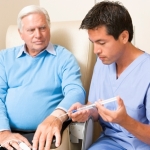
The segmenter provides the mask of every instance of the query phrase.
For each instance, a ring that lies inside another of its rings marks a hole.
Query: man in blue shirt
[[[60,146],[61,139],[60,132],[62,127],[62,123],[67,120],[67,116],[59,118],[59,116],[65,114],[72,104],[79,101],[83,104],[85,103],[85,93],[80,78],[81,76],[79,67],[73,55],[67,50],[64,47],[50,43],[50,20],[47,11],[39,6],[32,5],[24,8],[19,12],[17,22],[20,35],[25,44],[20,46],[7,49],[0,52],[0,143],[9,150],[13,147],[16,149],[20,149],[17,141],[25,142],[29,146],[31,146],[27,139],[20,134],[12,133],[11,130],[16,132],[19,131],[28,132],[36,130],[33,140],[33,148],[34,150],[38,149],[43,150],[45,145],[46,150],[50,150],[51,142],[54,135],[56,138],[56,147]]]
[[[131,42],[133,35],[133,27],[131,18],[126,8],[117,2],[104,1],[99,3],[98,3],[91,9],[83,20],[81,24],[80,28],[88,30],[89,39],[93,42],[94,46],[94,52],[98,57],[95,66],[91,83],[89,95],[89,100],[88,104],[94,103],[97,105],[93,109],[81,111],[75,113],[70,115],[74,121],[85,121],[91,116],[101,124],[103,131],[98,139],[89,149],[90,150],[150,150],[150,55],[139,49],[134,46]],[[105,100],[117,96],[118,96],[116,101],[102,105],[100,100],[98,99]],[[83,105],[77,103],[70,108],[70,110],[79,108]]]

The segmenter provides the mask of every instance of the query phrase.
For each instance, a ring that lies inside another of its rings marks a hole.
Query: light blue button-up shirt
[[[40,53],[36,57],[32,57],[25,51],[25,45],[20,46],[0,51],[0,130],[11,129],[31,130],[35,130],[40,123],[49,115],[52,113],[55,108],[60,108],[67,111],[73,103],[78,102],[85,103],[85,91],[82,86],[80,79],[81,75],[80,73],[80,69],[73,55],[67,50],[63,47],[57,45],[53,45],[50,43],[46,49]]]

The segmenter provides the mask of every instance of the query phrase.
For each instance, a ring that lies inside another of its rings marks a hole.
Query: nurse
[[[94,45],[94,52],[97,56],[97,61],[95,65],[92,79],[89,94],[87,105],[94,103],[97,105],[92,109],[79,111],[75,113],[69,114],[73,121],[83,122],[87,120],[91,116],[97,121],[101,124],[103,131],[100,136],[97,140],[89,149],[90,150],[137,150],[150,150],[150,55],[140,49],[136,47],[131,43],[133,36],[133,29],[132,20],[129,13],[125,7],[118,2],[103,1],[96,4],[87,14],[83,20],[80,27],[82,29],[86,29],[88,33],[89,39]],[[116,101],[103,105],[97,100],[100,99],[105,100],[116,96],[118,96]],[[70,109],[70,111],[81,107],[82,105],[76,102]]]

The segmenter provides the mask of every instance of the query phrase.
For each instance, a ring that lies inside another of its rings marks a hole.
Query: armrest
[[[92,118],[89,118],[86,122],[82,123],[72,122],[69,126],[70,135],[70,139],[71,143],[79,143],[81,140],[82,145],[81,148],[82,146],[81,150],[85,150],[92,144],[93,138],[93,133],[94,123]]]

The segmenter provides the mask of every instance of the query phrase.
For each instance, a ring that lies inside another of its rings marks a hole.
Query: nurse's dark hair
[[[119,36],[122,32],[126,30],[129,34],[129,38],[128,40],[130,43],[133,37],[133,29],[132,20],[130,15],[127,9],[122,5],[118,2],[103,1],[98,3],[90,10],[82,21],[81,26],[80,24],[80,29],[94,29],[101,26],[105,26],[107,31],[107,35],[111,35],[117,40]]]

